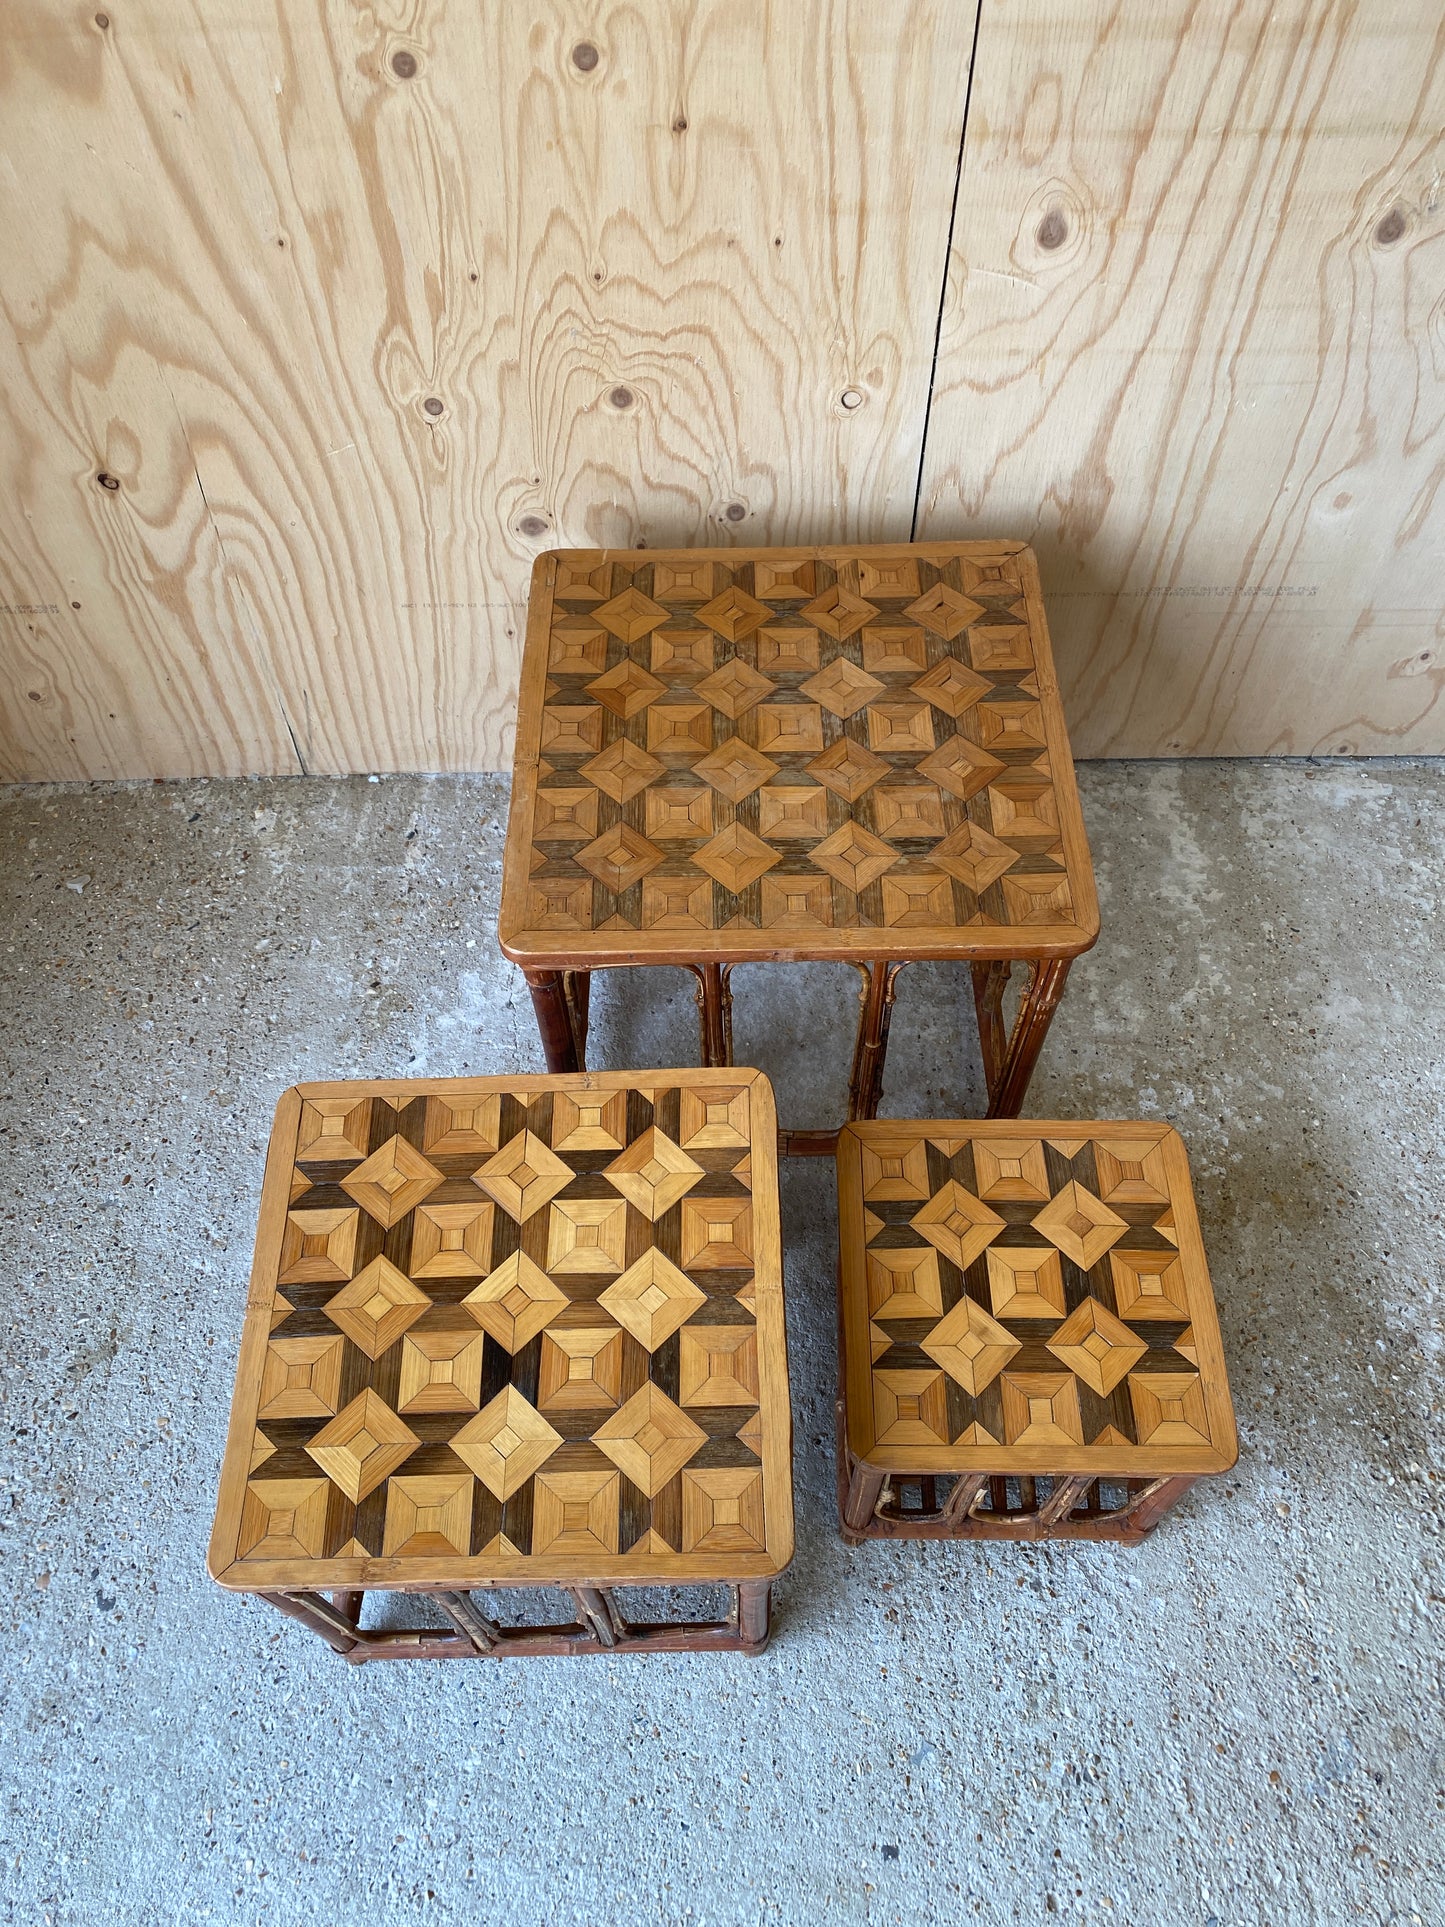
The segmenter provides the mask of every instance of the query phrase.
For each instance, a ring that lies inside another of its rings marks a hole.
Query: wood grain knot
[[[723,513],[726,520],[733,523],[739,523],[747,517],[747,508],[742,502],[732,501],[725,506]]]
[[[1382,246],[1390,246],[1399,241],[1406,231],[1406,222],[1402,210],[1398,206],[1390,209],[1375,227],[1374,238],[1376,243]]]
[[[440,417],[444,411],[444,403],[439,397],[431,396],[425,399],[422,405],[426,413],[433,418]]]
[[[676,134],[681,134],[686,132],[688,128],[688,122],[684,115],[679,114],[672,124],[672,131]]]
[[[847,411],[854,411],[863,404],[864,396],[862,392],[855,388],[849,388],[844,390],[840,396],[840,405]]]
[[[402,80],[409,80],[416,76],[418,64],[414,55],[407,50],[401,49],[393,54],[390,64],[393,75]]]
[[[599,63],[600,56],[596,46],[588,42],[579,42],[573,48],[571,54],[572,64],[581,72],[586,73],[594,71]]]
[[[633,405],[635,398],[633,392],[624,385],[617,385],[609,392],[608,399],[610,405],[619,410],[626,410]]]
[[[1068,234],[1068,226],[1063,214],[1058,208],[1051,208],[1045,214],[1036,231],[1036,239],[1039,247],[1052,252],[1064,244]]]
[[[95,24],[102,31],[108,30],[111,24],[109,16],[103,12],[97,12],[94,17]]]
[[[105,471],[97,473],[96,479],[99,485],[103,488],[110,491],[118,491],[121,485],[117,478]]]
[[[526,537],[537,538],[546,534],[549,529],[549,525],[545,518],[535,515],[528,515],[521,518],[517,526],[520,533]]]

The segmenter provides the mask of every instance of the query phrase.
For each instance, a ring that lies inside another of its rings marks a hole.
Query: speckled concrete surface
[[[1035,1113],[1167,1116],[1190,1143],[1242,1430],[1238,1473],[1198,1488],[1145,1548],[843,1548],[832,1520],[832,1210],[827,1166],[791,1165],[783,1177],[800,1540],[769,1654],[352,1670],[260,1604],[222,1595],[203,1574],[265,1136],[277,1091],[298,1078],[539,1068],[529,1009],[492,943],[506,792],[496,781],[326,781],[15,791],[0,796],[6,1174],[0,1201],[5,1343],[0,1381],[4,1920],[30,1923],[737,1922],[1441,1923],[1445,1762],[1439,1703],[1443,945],[1445,827],[1440,766],[1097,765],[1081,772],[1106,917],[1100,948],[1078,969],[1031,1094]],[[784,1118],[807,1123],[837,1113],[853,995],[842,971],[739,972],[738,1054],[776,1076]],[[977,1105],[962,980],[921,968],[903,979],[885,1112]],[[694,1011],[678,976],[601,980],[594,1062],[691,1062]]]

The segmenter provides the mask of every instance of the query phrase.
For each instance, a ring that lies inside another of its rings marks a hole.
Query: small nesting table
[[[1237,1441],[1216,1312],[1182,1142],[1167,1125],[1120,1122],[889,1122],[845,1127],[837,1151],[840,1211],[839,1499],[845,1538],[1141,1539],[1198,1476],[1228,1470],[1237,1458]]]
[[[355,1661],[629,1650],[761,1650],[768,1638],[770,1584],[792,1558],[791,1437],[782,1299],[774,1105],[768,1081],[752,1070],[307,1084],[283,1095],[273,1129],[209,1569],[223,1587],[261,1595]],[[728,1616],[708,1623],[639,1622],[615,1588],[721,1585],[731,1590]],[[564,1589],[577,1616],[563,1625],[503,1626],[481,1596],[538,1585]],[[368,1590],[428,1594],[451,1629],[365,1630],[362,1600]]]
[[[514,779],[499,924],[501,947],[527,973],[550,1070],[576,1070],[584,1064],[591,969],[651,963],[683,966],[696,975],[704,1064],[732,1061],[730,971],[742,961],[845,961],[862,973],[861,1010],[849,1090],[850,1118],[876,1114],[897,974],[911,960],[969,962],[992,1115],[1016,1115],[1072,960],[1097,938],[1098,906],[1033,554],[1008,541],[775,550],[559,551],[540,557],[534,571],[522,673]],[[785,1150],[832,1154],[835,1131],[785,1132]],[[1028,967],[1016,1018],[1006,1027],[1003,1001],[1014,961]]]

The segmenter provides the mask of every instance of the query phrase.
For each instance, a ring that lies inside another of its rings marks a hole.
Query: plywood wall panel
[[[9,17],[0,56],[0,214],[7,235],[0,407],[0,777],[500,767],[509,754],[521,604],[534,553],[557,544],[765,541],[906,535],[912,512],[973,25],[973,8],[938,0],[801,0],[784,11],[693,0],[516,9],[499,0],[415,0],[371,10],[324,0],[118,0],[105,11],[39,0]]]
[[[1105,9],[1071,0],[984,0],[917,533],[1027,535],[1039,549],[1076,749],[1084,755],[1442,751],[1445,747],[1441,569],[1445,556],[1445,36],[1438,7],[1321,0],[1126,0]]]

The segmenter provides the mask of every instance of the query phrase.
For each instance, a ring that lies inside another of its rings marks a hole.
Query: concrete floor
[[[1031,1092],[1035,1114],[1168,1117],[1190,1143],[1244,1445],[1236,1474],[1199,1487],[1145,1548],[842,1547],[833,1518],[832,1173],[818,1161],[787,1167],[784,1182],[799,1541],[769,1654],[353,1670],[260,1604],[220,1594],[203,1573],[268,1122],[278,1089],[297,1079],[540,1068],[529,1006],[493,941],[506,792],[496,780],[311,781],[13,790],[0,795],[5,1155],[0,1234],[7,1335],[0,1381],[4,1921],[48,1923],[484,1921],[513,1923],[990,1922],[1236,1923],[1441,1922],[1445,1748],[1440,1721],[1443,976],[1437,912],[1445,865],[1439,765],[1094,765],[1080,773],[1104,902],[1104,938],[1077,972]],[[787,1121],[835,1119],[846,1075],[851,976],[801,968],[738,974],[737,1055],[774,1075]],[[961,977],[920,967],[902,980],[885,1113],[976,1109],[980,1090]],[[695,1062],[694,1008],[678,975],[600,980],[594,1063]]]

